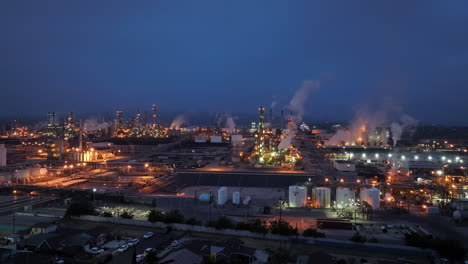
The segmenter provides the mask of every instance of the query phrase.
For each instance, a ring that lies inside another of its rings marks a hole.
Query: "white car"
[[[97,255],[98,254],[99,254],[105,250],[95,247],[94,247],[90,249],[90,253],[93,254]]]
[[[179,240],[175,240],[171,243],[171,247],[175,247],[174,248],[181,246],[182,242]]]
[[[138,254],[140,255],[136,255],[136,260],[137,264],[138,262],[142,262],[145,258],[146,256],[143,254]]]
[[[153,248],[148,248],[146,249],[145,249],[143,254],[146,256],[147,255],[151,252],[152,252],[156,250]]]
[[[137,239],[131,239],[128,243],[127,242],[128,246],[134,246],[138,244],[139,242],[139,240]]]
[[[118,252],[122,252],[121,253],[126,251],[127,249],[128,251],[129,246],[125,244],[123,245],[118,248]]]
[[[148,232],[144,234],[143,238],[146,239],[153,237],[154,233],[152,232]]]

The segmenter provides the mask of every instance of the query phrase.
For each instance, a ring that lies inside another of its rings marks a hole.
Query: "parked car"
[[[128,246],[134,246],[138,244],[139,242],[139,240],[137,239],[131,239],[128,243],[127,242]]]
[[[146,256],[147,255],[151,252],[152,252],[156,250],[153,248],[148,248],[146,249],[145,249],[143,254]]]
[[[146,239],[153,237],[154,233],[152,232],[148,232],[144,234],[143,238]]]
[[[145,258],[146,256],[143,254],[138,254],[140,255],[136,255],[136,261],[137,263],[142,262]]]
[[[173,248],[181,246],[182,242],[179,240],[175,240],[171,243],[171,247],[175,247]]]
[[[95,255],[99,254],[105,250],[95,247],[94,247],[90,249],[90,253]]]
[[[128,250],[129,246],[125,244],[123,245],[118,248],[118,252],[126,252],[124,251]]]

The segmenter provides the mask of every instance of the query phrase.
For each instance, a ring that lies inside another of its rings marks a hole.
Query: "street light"
[[[93,202],[95,199],[95,194],[97,190],[96,188],[93,188]]]

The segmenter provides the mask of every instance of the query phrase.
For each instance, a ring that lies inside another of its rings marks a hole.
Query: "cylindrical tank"
[[[314,207],[319,208],[330,208],[331,191],[330,188],[326,187],[317,187],[312,190],[313,203]]]
[[[30,171],[30,176],[33,177],[37,177],[41,176],[40,172],[41,168],[39,167],[33,167],[35,168],[31,168]]]
[[[45,176],[47,173],[47,168],[40,168],[40,174],[41,176]]]
[[[220,205],[224,205],[226,203],[227,199],[227,187],[220,187],[222,188],[218,189],[218,195],[217,204]]]
[[[251,197],[250,196],[246,196],[243,201],[244,206],[245,205],[248,205],[250,203],[251,199]]]
[[[30,169],[23,169],[21,170],[17,170],[15,173],[15,178],[18,179],[22,179],[29,178],[30,176]]]
[[[240,203],[240,192],[233,192],[232,197],[232,201],[234,205],[239,205]]]
[[[208,193],[203,193],[199,195],[199,200],[205,202],[209,202],[210,200],[210,194]]]
[[[350,190],[349,188],[343,187],[338,187],[336,190],[336,204],[337,208],[343,208],[352,203],[352,199],[353,201],[355,199],[355,195],[354,191]]]
[[[360,195],[361,201],[364,201],[368,203],[373,209],[377,209],[380,208],[380,193],[379,189],[372,187],[373,188],[363,189],[362,188]]]
[[[305,187],[301,186],[293,185],[294,186],[289,186],[289,207],[304,207],[306,204],[306,197],[307,191]]]

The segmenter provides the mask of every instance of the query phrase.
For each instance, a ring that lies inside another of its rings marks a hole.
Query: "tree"
[[[303,236],[306,237],[322,238],[326,237],[325,233],[319,232],[317,229],[313,228],[309,228],[303,231]]]
[[[270,264],[286,264],[293,260],[288,250],[283,248],[281,248],[277,250],[269,257],[268,262]]]
[[[96,213],[95,209],[92,203],[88,201],[78,201],[70,204],[68,208],[67,207],[66,215],[71,216],[90,215],[95,215]]]
[[[275,220],[270,222],[270,226],[269,229],[272,234],[286,235],[287,236],[294,235],[298,235],[298,231],[297,228],[293,228],[287,221],[281,219],[279,220]]]
[[[133,219],[134,215],[128,212],[129,211],[125,211],[119,215],[121,216],[119,217],[126,219]]]
[[[157,255],[156,250],[151,250],[153,251],[148,252],[146,258],[145,257],[146,263],[152,264],[154,264],[158,263],[159,259]]]
[[[155,210],[151,210],[148,216],[148,221],[153,222],[162,222],[164,219],[164,214],[160,211]]]
[[[179,210],[172,210],[168,212],[164,215],[163,222],[166,223],[183,223],[184,221],[184,216],[181,214]]]
[[[220,229],[233,229],[235,226],[229,218],[225,216],[222,216],[217,219],[219,220],[213,221],[209,221],[207,225],[210,227],[214,227],[219,230]]]
[[[192,225],[201,225],[201,221],[199,221],[194,218],[190,218],[186,220],[185,223],[185,224]]]

